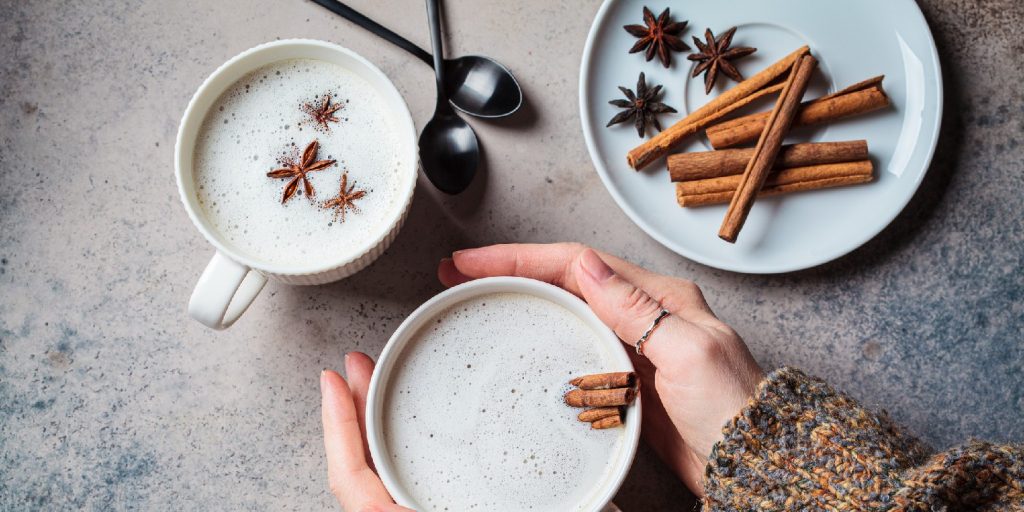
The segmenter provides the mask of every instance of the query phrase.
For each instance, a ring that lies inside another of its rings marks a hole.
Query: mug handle
[[[190,316],[206,326],[217,330],[221,330],[231,326],[246,310],[263,288],[268,280],[264,275],[225,256],[218,251],[212,258],[199,279],[189,301],[188,310]]]
[[[623,512],[613,503],[608,503],[602,510],[602,512]]]

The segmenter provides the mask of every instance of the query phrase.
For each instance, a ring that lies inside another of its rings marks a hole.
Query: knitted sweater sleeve
[[[923,444],[900,431],[886,416],[869,412],[857,402],[823,382],[792,368],[782,368],[769,375],[759,386],[747,406],[723,428],[724,439],[714,446],[706,469],[704,511],[767,510],[905,510],[910,511],[981,510],[1024,510],[1024,447],[975,442],[941,453],[931,455]]]

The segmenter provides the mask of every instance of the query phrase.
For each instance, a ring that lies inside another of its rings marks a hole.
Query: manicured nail
[[[588,249],[582,253],[580,262],[583,269],[590,277],[596,281],[601,282],[606,280],[614,275],[614,271],[601,259],[595,251]]]

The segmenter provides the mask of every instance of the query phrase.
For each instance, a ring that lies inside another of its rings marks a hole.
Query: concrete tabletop
[[[947,99],[939,151],[918,195],[888,229],[853,254],[816,269],[782,276],[745,276],[703,267],[666,250],[633,225],[615,205],[590,165],[579,126],[577,88],[581,49],[599,2],[446,1],[448,48],[452,54],[485,53],[510,66],[524,86],[529,106],[514,118],[496,123],[470,119],[486,147],[486,174],[465,197],[451,198],[436,194],[422,177],[409,221],[392,248],[374,265],[351,279],[320,287],[294,287],[271,283],[235,328],[222,332],[209,331],[186,317],[186,299],[213,250],[193,227],[177,199],[172,153],[178,121],[192,92],[214,68],[243,49],[278,38],[305,37],[338,42],[371,59],[395,81],[421,127],[433,110],[433,79],[428,67],[306,0],[199,1],[0,1],[0,510],[104,509],[328,509],[337,506],[327,489],[321,433],[318,377],[322,368],[341,368],[343,352],[358,349],[375,356],[405,315],[442,288],[434,276],[437,261],[455,249],[497,242],[575,240],[616,253],[657,271],[698,281],[716,312],[742,334],[763,366],[797,365],[893,416],[937,448],[975,437],[999,441],[1024,440],[1024,201],[1024,70],[1024,5],[1018,0],[921,0],[942,55]],[[686,510],[691,497],[649,450],[643,449],[618,500],[625,511]],[[430,46],[421,0],[352,0],[352,4],[423,46]]]

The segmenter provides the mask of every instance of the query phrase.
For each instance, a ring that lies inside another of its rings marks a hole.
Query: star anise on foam
[[[615,116],[608,122],[607,127],[633,119],[635,127],[641,139],[645,134],[645,128],[649,123],[661,132],[661,126],[655,114],[678,112],[673,108],[656,100],[662,88],[661,84],[651,88],[646,83],[645,75],[642,71],[639,76],[635,92],[623,86],[618,87],[627,98],[608,101],[610,104],[620,108],[626,109]]]
[[[291,178],[284,190],[281,201],[282,205],[295,194],[301,181],[306,195],[309,199],[313,198],[315,191],[308,179],[308,173],[325,169],[335,164],[336,160],[316,160],[319,145],[316,139],[306,147],[301,156],[301,160],[285,159],[280,162],[285,167],[268,172],[267,176],[271,178]]]
[[[689,55],[688,59],[692,61],[699,61],[693,72],[692,77],[697,77],[700,73],[705,72],[705,82],[706,94],[710,93],[717,79],[719,70],[730,78],[737,82],[742,82],[743,78],[740,71],[729,61],[749,55],[757,51],[756,48],[747,47],[729,48],[737,28],[733,27],[716,39],[711,30],[707,29],[705,33],[706,44],[701,42],[697,37],[692,37],[700,52]]]
[[[315,122],[326,130],[329,130],[329,123],[332,122],[338,123],[339,119],[334,114],[345,105],[341,103],[331,105],[331,93],[325,93],[319,107],[309,103],[303,104],[303,110],[312,117]]]
[[[358,207],[355,205],[355,201],[363,197],[368,193],[364,190],[356,190],[354,181],[350,187],[348,184],[348,174],[346,171],[341,177],[339,194],[337,196],[322,203],[323,208],[334,208],[334,220],[338,221],[340,215],[340,222],[344,223],[346,212],[350,209],[355,212],[359,211]]]
[[[678,35],[687,27],[688,21],[669,23],[669,8],[666,8],[656,19],[651,10],[645,6],[643,10],[644,25],[627,25],[623,27],[627,32],[639,39],[628,52],[635,53],[646,49],[645,58],[650,62],[656,53],[665,68],[670,67],[671,61],[670,50],[678,52],[686,51],[691,49]]]

